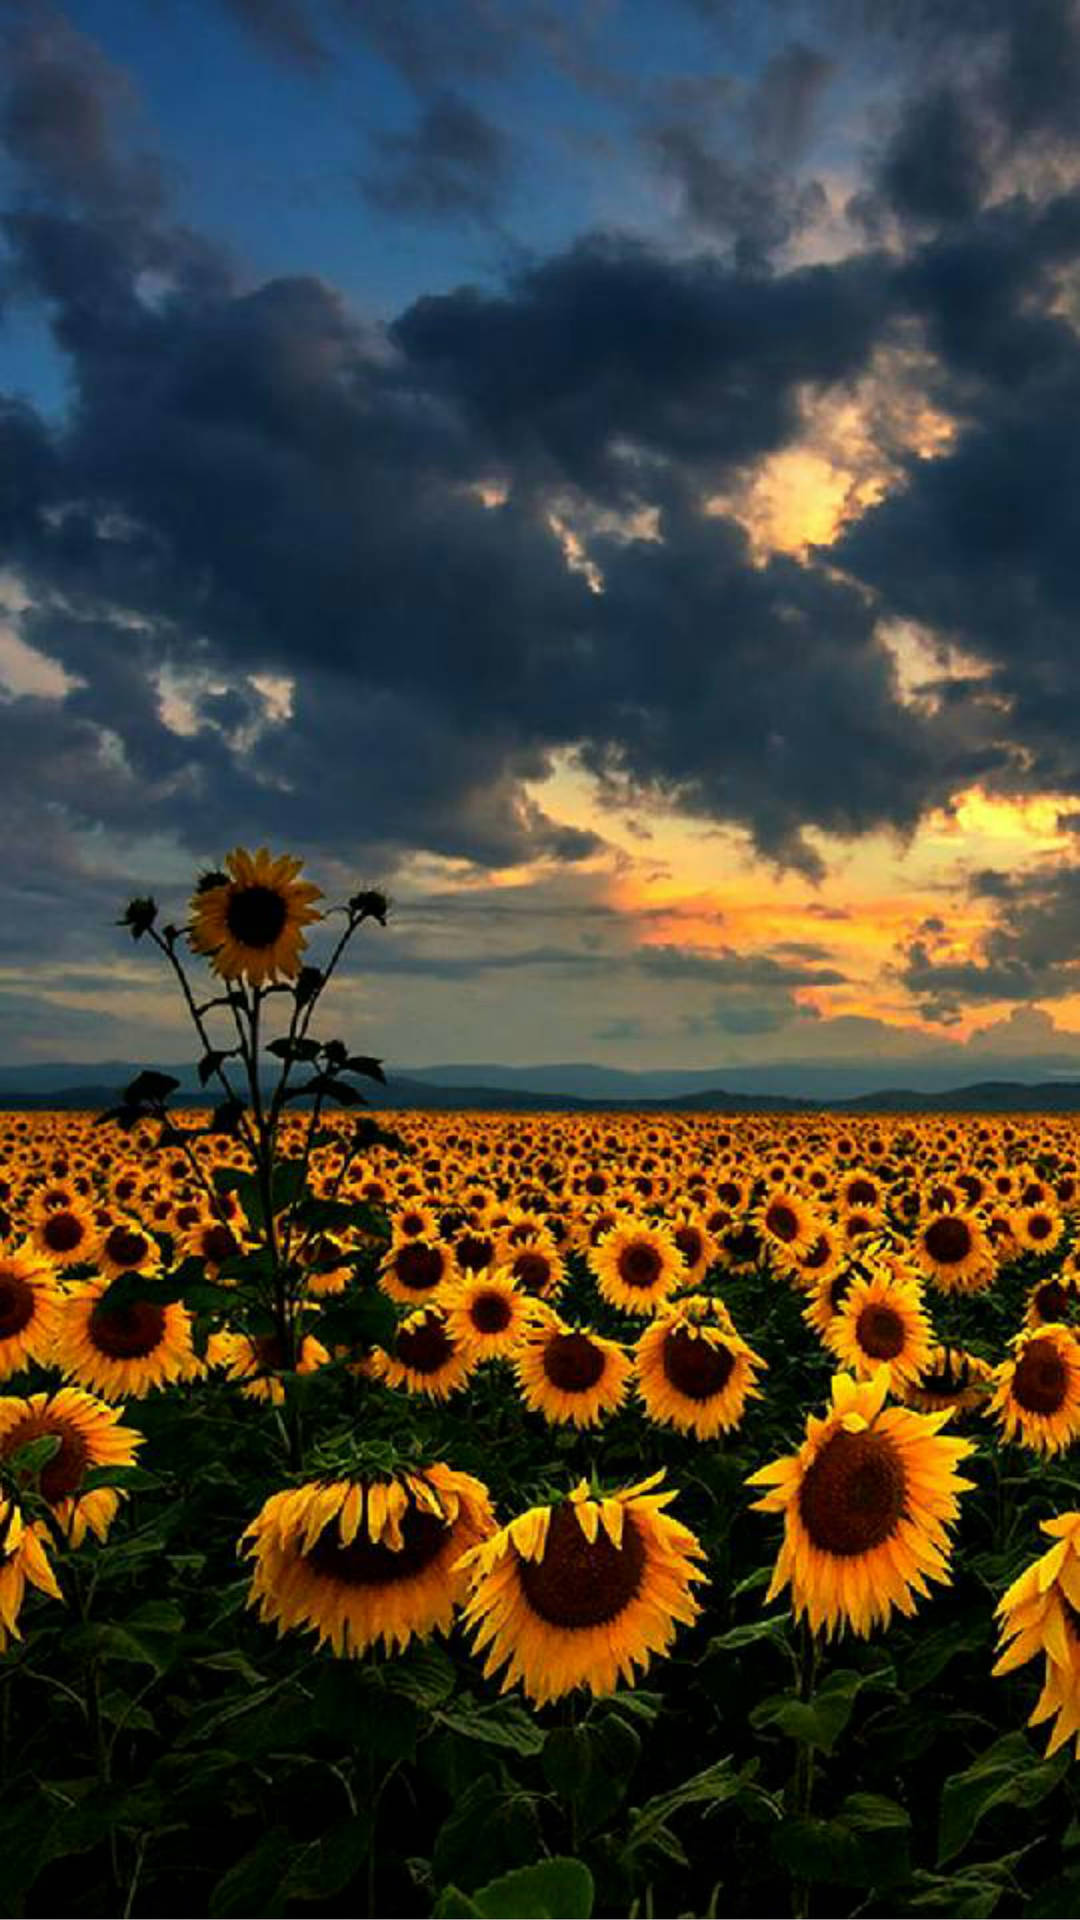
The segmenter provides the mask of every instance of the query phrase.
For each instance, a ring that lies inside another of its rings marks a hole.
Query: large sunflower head
[[[96,1254],[96,1266],[111,1279],[118,1277],[120,1273],[130,1271],[150,1275],[159,1272],[161,1267],[161,1253],[157,1242],[135,1217],[128,1215],[114,1215],[111,1224],[101,1232]]]
[[[775,1187],[766,1193],[749,1217],[773,1257],[779,1256],[781,1265],[808,1251],[818,1231],[818,1220],[815,1210],[791,1184]]]
[[[390,1298],[413,1307],[437,1296],[444,1285],[452,1283],[459,1277],[452,1251],[437,1240],[429,1241],[413,1236],[395,1237],[380,1264],[379,1286]]]
[[[87,1473],[96,1469],[131,1466],[144,1435],[120,1424],[124,1408],[112,1407],[75,1387],[62,1387],[52,1393],[41,1392],[25,1398],[0,1397],[0,1461],[7,1460],[38,1439],[49,1435],[59,1441],[59,1449],[40,1471],[37,1487],[72,1546],[79,1547],[88,1529],[103,1541],[123,1497],[120,1491],[103,1485],[81,1492]]]
[[[445,1306],[435,1303],[417,1308],[398,1326],[390,1350],[375,1348],[365,1364],[371,1375],[389,1386],[442,1401],[466,1384],[478,1361],[473,1345],[457,1337],[451,1328]]]
[[[1035,1282],[1027,1294],[1024,1326],[1028,1329],[1037,1329],[1049,1323],[1069,1323],[1075,1319],[1080,1302],[1080,1284],[1074,1268],[1068,1267]]]
[[[622,1216],[589,1253],[588,1260],[601,1294],[609,1303],[630,1313],[651,1314],[684,1281],[685,1269],[682,1255],[669,1229],[659,1221]]]
[[[915,1594],[926,1595],[928,1579],[948,1581],[948,1525],[956,1518],[959,1492],[972,1484],[958,1475],[957,1463],[972,1451],[972,1442],[941,1435],[949,1412],[927,1415],[885,1405],[889,1370],[882,1366],[871,1382],[859,1384],[848,1374],[833,1377],[831,1409],[822,1420],[809,1416],[806,1439],[798,1452],[752,1473],[747,1484],[771,1489],[754,1505],[785,1515],[785,1535],[767,1597],[769,1601],[790,1584],[795,1617],[806,1616],[812,1630],[832,1636],[846,1626],[865,1637],[876,1624],[887,1625],[894,1607],[907,1614],[915,1612]]]
[[[213,970],[225,980],[241,978],[258,987],[280,976],[296,978],[307,939],[302,928],[322,917],[311,903],[322,896],[320,888],[297,879],[303,862],[286,854],[272,860],[265,847],[253,855],[239,848],[225,856],[225,874],[207,876],[211,884],[200,887],[191,901],[190,944],[195,951],[208,957]]]
[[[870,1378],[883,1363],[887,1368],[890,1390],[894,1390],[902,1383],[914,1381],[926,1365],[933,1341],[933,1330],[917,1284],[884,1270],[855,1277],[825,1330],[825,1342],[842,1366],[852,1369],[860,1379]]]
[[[470,1346],[479,1359],[497,1358],[511,1353],[525,1336],[535,1307],[529,1298],[518,1290],[508,1267],[498,1267],[486,1272],[467,1276],[444,1296],[448,1327],[452,1337],[464,1346]]]
[[[1072,1511],[1039,1524],[1055,1543],[1014,1581],[995,1609],[1000,1622],[999,1657],[992,1673],[1000,1677],[1041,1654],[1045,1659],[1042,1691],[1028,1722],[1032,1726],[1054,1719],[1046,1754],[1051,1755],[1070,1738],[1075,1738],[1075,1757],[1080,1758],[1080,1512]]]
[[[583,1480],[565,1502],[530,1509],[462,1559],[471,1587],[464,1611],[477,1651],[487,1648],[486,1677],[505,1667],[501,1691],[520,1681],[527,1696],[540,1706],[583,1686],[596,1696],[612,1694],[622,1681],[632,1686],[653,1655],[666,1653],[679,1623],[690,1624],[700,1611],[691,1586],[707,1577],[697,1563],[706,1557],[694,1534],[662,1511],[676,1495],[656,1492],[663,1472],[606,1497],[592,1496]]]
[[[1011,1341],[1012,1354],[995,1369],[995,1391],[986,1409],[996,1418],[1006,1440],[1018,1440],[1022,1445],[1050,1455],[1067,1447],[1080,1435],[1080,1345],[1071,1329],[1061,1323],[1049,1323],[1032,1332],[1022,1332]]]
[[[191,1316],[179,1302],[163,1303],[151,1298],[131,1298],[116,1306],[104,1299],[109,1287],[102,1278],[72,1283],[64,1299],[52,1353],[53,1362],[71,1381],[110,1402],[143,1397],[153,1389],[198,1376],[202,1366],[192,1346]]]
[[[565,1284],[566,1272],[565,1263],[549,1234],[533,1232],[507,1246],[503,1258],[516,1287],[525,1294],[548,1302],[556,1299]]]
[[[31,1241],[25,1239],[20,1246],[8,1250],[0,1249],[0,1379],[6,1379],[25,1368],[31,1361],[47,1362],[59,1322],[63,1297],[50,1259],[38,1252]]]
[[[563,1321],[553,1309],[535,1307],[530,1327],[514,1353],[514,1368],[525,1404],[553,1423],[584,1427],[596,1425],[603,1416],[614,1411],[626,1398],[632,1366],[621,1345],[594,1332],[576,1328]]]
[[[662,1312],[637,1340],[635,1355],[638,1392],[651,1420],[705,1440],[739,1426],[749,1397],[761,1397],[754,1379],[764,1363],[729,1325],[712,1323],[699,1309],[700,1295]]]
[[[221,1330],[212,1334],[207,1344],[206,1359],[208,1367],[222,1367],[228,1380],[242,1383],[243,1397],[280,1406],[284,1404],[285,1389],[281,1374],[288,1370],[287,1357],[281,1338],[276,1334]],[[307,1375],[328,1363],[331,1357],[326,1347],[313,1335],[301,1333],[297,1340],[292,1370],[301,1375]]]
[[[913,1237],[913,1254],[920,1267],[943,1291],[978,1292],[992,1282],[995,1266],[995,1256],[992,1244],[980,1220],[973,1214],[958,1207],[929,1210],[918,1224]]]
[[[95,1259],[100,1236],[100,1228],[89,1203],[80,1198],[58,1207],[35,1205],[31,1207],[29,1217],[33,1242],[39,1252],[61,1269],[89,1263]]]
[[[357,1657],[380,1641],[388,1652],[403,1649],[411,1639],[450,1629],[454,1609],[466,1591],[466,1576],[455,1568],[462,1556],[492,1534],[495,1523],[487,1490],[477,1479],[439,1463],[386,1478],[365,1477],[309,1484],[272,1495],[243,1536],[256,1563],[248,1604],[258,1604],[262,1621],[276,1623],[279,1635],[290,1628],[313,1632],[339,1656]]]
[[[1032,1201],[1013,1210],[1012,1219],[1013,1237],[1019,1247],[1025,1251],[1040,1253],[1050,1252],[1057,1247],[1064,1233],[1065,1224],[1063,1215],[1051,1198],[1050,1201]]]

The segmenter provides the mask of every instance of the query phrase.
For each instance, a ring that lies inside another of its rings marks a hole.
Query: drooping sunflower
[[[1035,1283],[1027,1293],[1024,1326],[1029,1329],[1041,1328],[1048,1323],[1068,1324],[1080,1305],[1080,1285],[1074,1270],[1064,1268],[1044,1279]]]
[[[24,1240],[18,1247],[0,1251],[0,1380],[9,1378],[33,1361],[47,1362],[60,1319],[62,1295],[51,1260],[37,1252],[31,1240]]]
[[[757,1371],[766,1363],[728,1325],[718,1324],[700,1310],[706,1304],[699,1295],[663,1311],[639,1337],[634,1353],[638,1392],[651,1420],[705,1440],[739,1426],[749,1397],[762,1397],[755,1383]]]
[[[685,1271],[682,1255],[669,1229],[659,1221],[622,1216],[588,1254],[588,1262],[601,1294],[610,1304],[635,1314],[651,1314],[682,1282]]]
[[[832,1636],[847,1626],[865,1638],[876,1624],[887,1625],[894,1606],[907,1615],[915,1612],[915,1594],[926,1596],[928,1579],[949,1581],[947,1526],[956,1518],[959,1493],[972,1485],[957,1473],[957,1463],[973,1450],[973,1442],[940,1434],[950,1412],[925,1415],[900,1407],[885,1408],[889,1370],[882,1366],[872,1381],[860,1384],[847,1374],[833,1376],[831,1408],[823,1419],[808,1417],[807,1438],[797,1453],[763,1467],[749,1477],[748,1484],[770,1488],[754,1507],[785,1514],[785,1535],[767,1597],[770,1601],[790,1584],[795,1617],[806,1616],[812,1630]]]
[[[654,1492],[664,1477],[663,1472],[605,1497],[591,1497],[583,1480],[564,1503],[531,1508],[461,1559],[471,1587],[463,1612],[477,1652],[487,1649],[485,1677],[505,1667],[501,1692],[519,1682],[532,1702],[541,1706],[582,1686],[598,1697],[614,1693],[621,1681],[632,1686],[655,1654],[666,1654],[679,1624],[690,1624],[701,1610],[691,1586],[708,1578],[697,1563],[706,1557],[695,1535],[662,1511],[675,1497],[675,1491]]]
[[[279,1635],[290,1629],[311,1631],[339,1657],[357,1657],[379,1642],[391,1653],[404,1648],[412,1638],[448,1630],[468,1582],[456,1563],[494,1531],[495,1522],[487,1489],[473,1477],[438,1463],[389,1478],[357,1478],[303,1485],[271,1495],[242,1538],[256,1563],[248,1604],[258,1604],[261,1620],[276,1624]]]
[[[949,1409],[959,1413],[984,1405],[989,1398],[995,1371],[990,1363],[963,1348],[941,1345],[933,1347],[917,1380],[896,1389],[906,1404],[922,1412],[937,1412]]]
[[[515,1351],[512,1362],[526,1407],[556,1424],[571,1424],[579,1428],[597,1425],[603,1416],[617,1409],[626,1398],[633,1365],[621,1345],[594,1332],[570,1326],[552,1309],[535,1307],[532,1323]]]
[[[102,1485],[80,1492],[87,1473],[98,1468],[131,1466],[144,1435],[120,1424],[124,1408],[111,1406],[78,1388],[62,1387],[52,1393],[41,1392],[25,1398],[0,1396],[0,1460],[7,1460],[36,1439],[54,1435],[60,1442],[59,1449],[40,1471],[38,1486],[42,1497],[53,1510],[54,1517],[73,1547],[81,1545],[88,1528],[100,1541],[105,1538],[123,1496],[120,1490]]]
[[[49,1596],[62,1601],[63,1597],[47,1554],[47,1536],[42,1521],[27,1521],[18,1503],[0,1494],[0,1652],[4,1652],[11,1639],[21,1639],[18,1619],[28,1582]]]
[[[239,847],[225,857],[225,873],[207,875],[191,901],[190,944],[196,952],[208,957],[213,970],[226,981],[242,977],[256,987],[282,976],[296,978],[307,939],[302,928],[322,917],[311,903],[322,896],[320,888],[297,879],[303,862],[286,854],[272,860],[265,847],[253,855]]]
[[[151,1299],[135,1299],[120,1307],[103,1304],[108,1284],[100,1278],[71,1283],[63,1303],[52,1352],[53,1362],[71,1381],[111,1402],[144,1397],[153,1389],[197,1376],[202,1366],[192,1346],[190,1313],[178,1302],[161,1303]]]
[[[684,1287],[695,1286],[702,1281],[716,1257],[716,1243],[706,1228],[700,1207],[684,1205],[678,1208],[670,1223],[672,1234],[683,1260],[684,1268],[681,1283]]]
[[[1043,1689],[1027,1724],[1033,1726],[1054,1719],[1046,1752],[1049,1757],[1071,1738],[1076,1738],[1075,1756],[1080,1759],[1080,1512],[1072,1511],[1040,1523],[1042,1530],[1056,1543],[1020,1575],[1003,1596],[995,1611],[1000,1621],[999,1656],[992,1673],[998,1678],[1043,1653],[1045,1657]]]
[[[976,1291],[989,1284],[993,1277],[995,1262],[994,1250],[981,1222],[974,1214],[959,1209],[931,1211],[919,1221],[913,1236],[912,1251],[919,1265],[940,1288],[946,1291]]]
[[[912,1281],[881,1270],[855,1277],[824,1332],[825,1343],[842,1366],[853,1370],[859,1379],[871,1378],[881,1364],[887,1365],[890,1390],[894,1391],[903,1383],[915,1381],[927,1363],[933,1343],[933,1329],[922,1300],[921,1289]]]
[[[1049,1455],[1067,1448],[1080,1434],[1080,1344],[1071,1328],[1051,1321],[1034,1332],[1022,1332],[1011,1341],[1012,1355],[994,1370],[995,1390],[986,1410],[996,1418],[1006,1440],[1017,1440],[1023,1445]]]
[[[441,1400],[463,1387],[478,1363],[474,1348],[467,1342],[458,1340],[451,1331],[445,1307],[435,1303],[417,1308],[397,1328],[391,1351],[374,1348],[366,1364],[369,1373],[389,1386]]]
[[[519,1345],[528,1328],[534,1308],[531,1299],[519,1291],[508,1267],[498,1267],[488,1272],[468,1277],[444,1295],[448,1327],[453,1339],[463,1345],[471,1345],[478,1359],[496,1358],[510,1353]]]
[[[206,1359],[208,1367],[222,1367],[228,1380],[241,1383],[244,1397],[280,1406],[285,1401],[285,1386],[279,1374],[285,1370],[285,1352],[280,1337],[275,1334],[255,1334],[241,1331],[221,1330],[212,1334],[207,1344]],[[292,1370],[301,1375],[310,1374],[330,1361],[329,1350],[311,1334],[299,1337]]]

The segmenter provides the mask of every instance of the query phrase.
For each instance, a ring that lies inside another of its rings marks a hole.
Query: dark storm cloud
[[[266,49],[286,61],[311,71],[321,70],[330,58],[304,0],[223,0],[224,8]]]
[[[70,205],[112,214],[148,214],[162,202],[162,185],[158,163],[148,155],[123,156],[116,148],[115,124],[133,109],[133,94],[126,77],[110,65],[95,45],[60,16],[34,8],[0,24],[0,142],[21,181],[38,193],[49,194]]]
[[[449,214],[492,215],[503,197],[511,170],[512,144],[504,132],[466,100],[444,88],[426,103],[413,130],[405,134],[378,132],[372,137],[379,164],[362,179],[362,190],[371,203],[384,212],[436,220]]]
[[[836,70],[836,63],[819,50],[794,39],[769,58],[753,90],[745,114],[755,146],[781,163],[790,164],[801,156],[810,139],[827,84]]]
[[[714,149],[688,124],[671,122],[651,129],[647,139],[663,170],[678,184],[683,212],[695,226],[733,242],[735,265],[747,270],[763,268],[774,254],[825,207],[825,193],[817,181],[797,183],[768,165],[741,163]]]
[[[977,119],[970,103],[946,83],[910,100],[899,125],[887,147],[879,172],[879,190],[898,213],[920,220],[951,221],[969,218],[978,209],[987,188],[990,170],[988,128]]]
[[[1028,1001],[1060,998],[1075,992],[1080,984],[1080,867],[1061,866],[1049,872],[1009,877],[986,871],[974,875],[970,887],[975,897],[995,899],[1000,903],[996,922],[983,939],[976,959],[961,962],[936,957],[941,942],[927,922],[933,938],[912,940],[904,952],[899,976],[909,992],[924,1001],[924,1016],[947,1021],[956,1017],[964,1004],[974,1001]]]
[[[738,988],[789,990],[798,987],[842,985],[848,977],[835,969],[778,960],[767,954],[741,954],[729,949],[717,952],[699,949],[656,945],[643,948],[638,955],[638,964],[647,973],[666,980],[695,980],[714,985]]]

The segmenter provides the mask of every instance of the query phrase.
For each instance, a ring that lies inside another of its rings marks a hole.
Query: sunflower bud
[[[131,931],[133,939],[137,940],[151,928],[156,918],[158,909],[155,901],[149,897],[136,897],[130,900],[123,916],[116,924],[122,926],[127,926]]]

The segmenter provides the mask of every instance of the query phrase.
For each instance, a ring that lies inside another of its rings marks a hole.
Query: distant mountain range
[[[596,1111],[618,1108],[657,1111],[770,1112],[827,1110],[849,1112],[1080,1112],[1080,1080],[982,1080],[964,1086],[939,1088],[891,1087],[855,1093],[784,1092],[768,1084],[782,1069],[732,1070],[721,1085],[719,1071],[633,1072],[585,1064],[510,1069],[493,1065],[448,1066],[389,1072],[386,1087],[364,1079],[359,1084],[372,1109]],[[207,1105],[217,1097],[213,1088],[201,1089],[190,1064],[111,1062],[93,1064],[49,1063],[0,1068],[0,1109],[50,1109],[93,1110],[114,1104],[118,1091],[148,1064],[174,1074],[182,1081],[173,1103]],[[766,1084],[748,1088],[745,1083],[752,1074]],[[276,1082],[276,1072],[267,1076],[269,1086]]]

